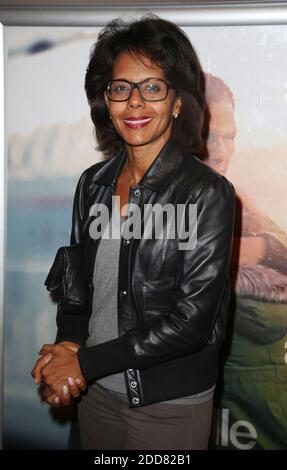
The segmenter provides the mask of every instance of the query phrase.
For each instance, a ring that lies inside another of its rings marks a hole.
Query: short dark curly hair
[[[127,21],[117,18],[108,23],[99,34],[98,39],[92,47],[85,77],[85,89],[91,112],[91,118],[94,124],[96,137],[99,149],[107,156],[113,156],[123,149],[125,145],[123,140],[114,128],[104,99],[104,93],[108,83],[112,78],[113,67],[115,60],[120,53],[126,51],[143,55],[149,58],[152,62],[161,67],[167,80],[172,83],[177,93],[182,99],[182,105],[179,117],[173,121],[173,137],[182,151],[196,153],[200,151],[202,144],[202,133],[204,102],[204,93],[203,74],[199,61],[187,35],[174,23],[162,19],[155,15],[149,14],[137,19]]]

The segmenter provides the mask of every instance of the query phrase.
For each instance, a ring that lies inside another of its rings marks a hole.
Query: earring
[[[176,113],[172,116],[176,119],[177,119],[178,115],[178,113]]]
[[[109,113],[109,118],[112,119],[111,115]]]

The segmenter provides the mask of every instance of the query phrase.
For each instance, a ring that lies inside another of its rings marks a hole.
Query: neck
[[[141,146],[136,147],[127,145],[127,150],[128,156],[126,164],[128,167],[128,171],[129,175],[133,177],[136,182],[140,181],[142,177],[155,159],[167,141],[161,140],[160,142],[152,143],[147,145]]]

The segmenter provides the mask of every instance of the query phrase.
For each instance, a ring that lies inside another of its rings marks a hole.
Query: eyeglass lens
[[[168,88],[167,84],[163,81],[159,79],[151,79],[143,81],[137,84],[137,87],[140,89],[141,95],[144,99],[151,101],[155,101],[165,99],[167,94]],[[115,80],[110,83],[107,89],[108,96],[113,100],[117,101],[121,101],[129,99],[133,88],[132,84],[127,81]]]

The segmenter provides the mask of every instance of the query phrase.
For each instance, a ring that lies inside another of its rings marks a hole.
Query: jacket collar
[[[161,191],[170,183],[174,176],[175,171],[180,165],[184,157],[176,145],[173,139],[171,137],[161,150],[139,182],[139,186],[143,186],[155,191]],[[115,189],[116,185],[117,179],[127,159],[127,151],[123,150],[122,152],[108,160],[106,164],[92,177],[92,182],[101,185],[114,187]]]

